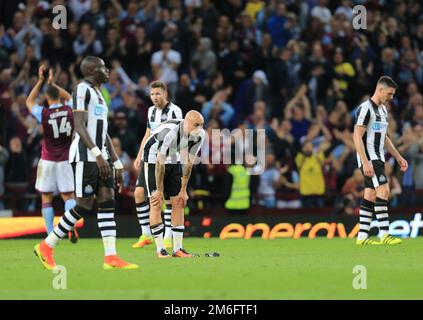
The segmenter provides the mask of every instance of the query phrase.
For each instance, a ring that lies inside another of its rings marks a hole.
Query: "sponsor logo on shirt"
[[[94,114],[97,116],[103,116],[104,112],[105,112],[105,108],[101,105],[97,105],[94,109]]]
[[[377,121],[375,121],[372,125],[372,130],[376,132],[380,132],[384,130],[385,128],[386,130],[387,125],[388,124],[383,122]]]

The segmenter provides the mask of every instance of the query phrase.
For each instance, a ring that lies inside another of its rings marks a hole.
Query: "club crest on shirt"
[[[162,114],[161,117],[161,121],[166,121],[167,119],[167,114]]]

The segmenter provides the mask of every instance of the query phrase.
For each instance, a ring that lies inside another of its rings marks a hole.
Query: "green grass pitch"
[[[256,239],[245,240],[235,239],[224,240],[187,238],[183,242],[189,251],[200,253],[201,258],[185,259],[157,259],[152,246],[140,249],[132,249],[131,245],[135,239],[118,239],[118,252],[121,257],[140,266],[139,270],[102,270],[102,239],[82,239],[75,245],[66,240],[56,248],[56,263],[67,268],[67,290],[55,290],[52,285],[55,274],[44,269],[33,253],[33,247],[38,240],[0,240],[0,299],[423,299],[423,238],[405,240],[399,246],[383,246],[361,247],[356,246],[353,239],[329,239],[324,238],[295,240],[289,239],[266,240]],[[361,264],[367,268],[367,289],[357,290],[353,288],[353,267]],[[222,255],[218,258],[206,258],[203,253],[217,251]]]

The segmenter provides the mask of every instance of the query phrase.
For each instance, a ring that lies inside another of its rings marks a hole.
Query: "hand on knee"
[[[179,198],[174,198],[176,199],[172,199],[172,208],[175,210],[183,210],[184,206],[184,201]]]

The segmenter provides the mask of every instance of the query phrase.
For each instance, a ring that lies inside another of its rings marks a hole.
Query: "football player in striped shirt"
[[[168,92],[166,84],[160,81],[155,81],[150,84],[150,95],[153,105],[148,109],[147,128],[144,136],[141,142],[140,149],[134,164],[135,168],[139,169],[143,167],[142,152],[145,141],[151,136],[151,132],[159,125],[163,122],[174,119],[183,119],[182,110],[168,99]],[[145,183],[143,170],[141,170],[137,180],[136,187],[134,194],[137,214],[142,233],[137,242],[132,245],[133,248],[140,248],[153,243],[153,237],[151,236],[149,219],[150,215],[150,209],[148,201],[145,197]],[[166,199],[166,206],[164,212],[164,219],[165,223],[164,234],[164,244],[166,248],[172,248],[171,209],[170,199]]]
[[[390,192],[389,185],[384,166],[385,160],[385,149],[396,159],[400,167],[401,171],[405,172],[408,167],[408,163],[400,154],[387,134],[388,122],[388,113],[384,104],[393,98],[397,88],[396,84],[389,76],[383,76],[377,82],[376,89],[372,97],[360,105],[357,110],[353,138],[357,154],[358,165],[362,172],[365,178],[365,183],[364,198],[361,203],[360,210],[360,227],[356,243],[359,245],[400,244],[401,240],[390,235],[389,232],[389,224],[388,203]],[[380,242],[369,239],[370,226],[374,212],[378,221]]]
[[[205,140],[204,120],[200,113],[192,110],[187,113],[184,119],[170,120],[163,123],[156,128],[144,145],[143,154],[145,187],[146,195],[150,200],[151,207],[150,218],[151,229],[156,245],[158,258],[166,258],[170,257],[163,244],[163,226],[161,214],[161,210],[163,195],[169,196],[172,204],[172,212],[171,216],[173,236],[173,257],[189,258],[193,256],[185,251],[182,244],[184,231],[184,208],[188,199],[186,188],[191,174],[192,168],[198,153]]]
[[[91,214],[96,200],[98,207],[97,217],[104,248],[104,269],[135,269],[139,266],[124,261],[117,256],[116,249],[116,226],[114,213],[115,209],[115,182],[121,192],[123,177],[123,166],[117,156],[110,138],[107,132],[108,124],[108,108],[100,89],[101,84],[108,82],[109,72],[102,59],[92,56],[86,56],[81,63],[81,72],[84,77],[83,81],[77,85],[73,93],[73,109],[75,129],[76,133],[71,146],[69,154],[70,161],[73,165],[75,180],[76,206],[65,212],[58,224],[45,240],[35,246],[34,250],[43,265],[48,269],[52,270],[56,266],[53,255],[53,250],[60,241],[81,217]]]

